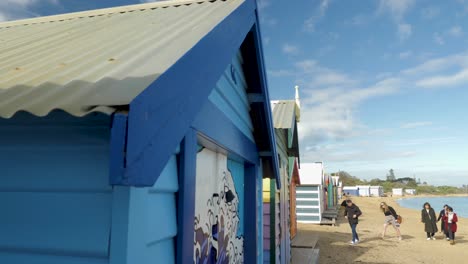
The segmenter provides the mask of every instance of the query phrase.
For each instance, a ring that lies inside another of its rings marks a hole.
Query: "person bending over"
[[[399,240],[402,240],[401,233],[400,231],[398,222],[396,221],[398,216],[396,212],[393,207],[389,206],[384,202],[380,203],[380,207],[385,217],[382,235],[382,239],[384,239],[388,225],[392,225],[396,232]]]

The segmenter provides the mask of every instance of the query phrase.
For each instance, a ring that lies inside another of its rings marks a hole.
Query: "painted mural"
[[[239,208],[239,199],[234,182],[233,177],[227,167],[227,159],[226,155],[204,149],[197,154],[196,192],[195,211],[194,234],[194,263],[206,264],[211,263],[243,263],[243,236],[239,234],[240,225]]]

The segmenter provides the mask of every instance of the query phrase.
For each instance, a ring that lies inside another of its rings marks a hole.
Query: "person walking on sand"
[[[453,212],[453,208],[448,206],[447,211],[447,213],[443,216],[445,225],[445,230],[447,231],[449,238],[450,244],[453,245],[455,244],[455,233],[457,230],[457,226],[458,218],[456,214],[456,213]]]
[[[436,220],[436,215],[434,210],[428,202],[426,202],[423,207],[422,211],[421,212],[421,222],[424,223],[425,227],[425,231],[427,235],[427,240],[435,240],[434,234],[438,231]]]
[[[399,227],[399,225],[396,220],[399,217],[393,207],[389,206],[384,202],[380,203],[380,207],[385,216],[385,218],[382,235],[382,239],[384,239],[388,225],[392,225],[396,232],[399,240],[402,240],[401,233]]]
[[[359,217],[362,213],[358,206],[353,203],[352,200],[347,199],[349,200],[346,200],[346,205],[344,214],[345,218],[347,218],[351,228],[352,234],[352,239],[350,242],[351,245],[355,245],[359,243],[359,238],[356,229],[358,223],[358,219]]]
[[[449,236],[448,233],[445,228],[444,216],[448,213],[447,212],[448,204],[444,205],[442,210],[440,211],[439,216],[437,220],[437,222],[441,221],[441,232],[445,234],[447,240],[449,240]]]

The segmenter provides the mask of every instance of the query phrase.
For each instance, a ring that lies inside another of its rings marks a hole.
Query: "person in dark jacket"
[[[447,240],[449,240],[449,236],[448,232],[445,228],[446,225],[444,221],[444,217],[447,213],[447,211],[448,205],[444,205],[442,210],[440,211],[439,216],[437,220],[437,222],[441,221],[441,231],[439,232],[443,232],[445,235]]]
[[[394,228],[397,234],[399,240],[402,240],[398,222],[396,221],[398,217],[397,213],[396,212],[393,207],[389,206],[384,202],[380,203],[380,207],[385,216],[384,226],[382,234],[382,239],[384,239],[388,225],[392,225]]]
[[[427,240],[435,240],[434,234],[438,231],[437,224],[437,220],[436,215],[434,210],[428,202],[426,202],[423,207],[423,208],[421,212],[421,222],[424,223],[425,229],[425,231],[427,235]]]
[[[355,245],[359,243],[359,238],[356,229],[358,223],[358,219],[359,217],[362,213],[359,208],[359,207],[355,205],[352,201],[353,200],[346,200],[346,205],[344,214],[345,218],[347,218],[351,228],[352,234],[352,239],[350,243],[351,245]]]
[[[449,206],[448,205],[446,214],[443,216],[445,225],[445,229],[449,235],[449,240],[451,245],[454,245],[455,243],[455,233],[457,230],[457,226],[458,218],[456,214],[456,213],[453,212],[453,208]]]

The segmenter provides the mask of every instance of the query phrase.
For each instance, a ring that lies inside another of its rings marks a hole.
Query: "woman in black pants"
[[[438,231],[437,224],[437,220],[435,212],[428,202],[426,202],[423,207],[422,211],[421,212],[421,222],[424,223],[425,227],[425,231],[427,235],[427,240],[435,240],[434,234]]]

